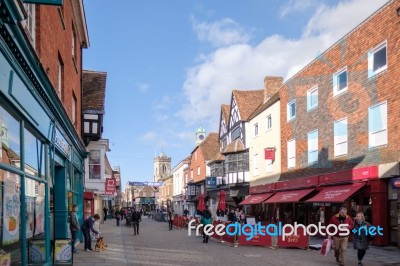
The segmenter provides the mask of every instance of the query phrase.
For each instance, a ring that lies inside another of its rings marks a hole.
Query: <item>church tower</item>
[[[196,132],[196,143],[195,143],[197,147],[203,140],[204,140],[206,136],[206,132],[204,128],[199,128]]]
[[[162,151],[159,156],[155,157],[153,161],[153,174],[154,182],[158,182],[161,179],[163,179],[167,177],[171,174],[171,157],[166,156]]]

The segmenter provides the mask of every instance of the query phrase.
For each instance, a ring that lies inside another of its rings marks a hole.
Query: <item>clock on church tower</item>
[[[206,133],[204,128],[199,128],[196,132],[196,145],[200,144],[205,138],[206,137]]]

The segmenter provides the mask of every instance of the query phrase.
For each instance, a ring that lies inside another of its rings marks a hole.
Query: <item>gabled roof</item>
[[[200,149],[201,152],[205,161],[209,161],[212,160],[215,155],[215,154],[219,152],[219,140],[218,133],[209,133],[205,139],[199,144],[197,148]]]
[[[225,160],[225,156],[220,152],[218,152],[218,153],[214,155],[213,160],[212,158],[208,164],[215,162],[221,162]]]
[[[82,101],[82,112],[89,110],[93,110],[101,112],[99,113],[104,113],[104,108],[106,83],[107,73],[105,72],[83,70],[82,75],[83,98]]]
[[[279,91],[272,96],[264,103],[257,108],[250,116],[248,119],[250,120],[252,119],[274,104],[280,100],[279,95]]]
[[[264,90],[255,90],[245,91],[233,90],[232,94],[235,98],[237,104],[241,119],[241,121],[248,121],[249,116],[263,103],[264,99]]]
[[[246,149],[241,139],[239,138],[230,143],[221,153],[223,154],[234,153],[239,152],[247,150]]]
[[[227,125],[229,121],[229,117],[230,105],[223,104],[222,106],[221,104],[221,111],[223,116],[225,120],[225,122]]]

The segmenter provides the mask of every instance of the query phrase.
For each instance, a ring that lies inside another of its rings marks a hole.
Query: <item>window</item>
[[[269,173],[273,172],[273,164],[272,160],[267,160],[265,161],[266,163],[266,173]]]
[[[232,130],[231,135],[231,141],[233,141],[239,138],[241,134],[240,130],[240,126],[237,126],[236,128]]]
[[[344,155],[348,153],[348,127],[347,118],[345,118],[334,122],[334,156],[340,156]]]
[[[25,29],[29,38],[30,41],[34,48],[35,46],[35,5],[33,4],[24,4],[25,12],[26,10],[27,17],[25,21]]]
[[[72,123],[73,123],[75,127],[76,125],[77,110],[76,106],[77,108],[77,100],[74,93],[73,92],[72,99]]]
[[[375,147],[385,145],[388,143],[387,130],[387,102],[384,102],[369,108],[368,126],[369,130],[369,147]]]
[[[268,115],[266,119],[266,131],[270,130],[272,127],[272,119],[271,115]]]
[[[64,73],[64,65],[60,55],[59,54],[58,70],[58,78],[57,89],[57,93],[58,97],[62,100],[63,85]]]
[[[200,166],[198,166],[197,169],[197,175],[200,176]]]
[[[259,175],[259,171],[257,170],[259,170],[258,155],[259,154],[255,154],[253,158],[253,162],[254,170],[253,168],[254,172],[254,176],[258,176]]]
[[[101,179],[101,174],[100,155],[101,154],[100,150],[92,150],[91,152],[90,150],[89,163],[89,179]]]
[[[318,105],[318,87],[316,86],[307,91],[307,111],[311,110],[317,107]]]
[[[73,24],[72,27],[72,41],[71,45],[72,45],[71,49],[72,59],[75,60],[76,58],[75,59],[76,55],[76,37],[75,28]]]
[[[258,136],[258,124],[257,122],[254,126],[254,135],[255,137]]]
[[[296,104],[295,100],[292,100],[292,101],[288,103],[287,108],[287,121],[289,121],[295,118],[296,114]]]
[[[313,164],[318,162],[318,130],[314,130],[314,131],[308,133],[308,164]]]
[[[387,45],[386,41],[379,45],[369,52],[368,53],[368,76],[369,78],[387,69]]]
[[[288,141],[287,146],[287,150],[288,164],[288,168],[292,168],[295,167],[296,159],[296,142],[293,138],[293,140]]]
[[[227,154],[225,158],[225,173],[233,173],[238,172],[249,171],[249,156],[248,152],[243,152],[245,153],[233,154]]]
[[[347,68],[345,68],[341,70],[333,75],[333,95],[335,96],[346,91],[348,86],[347,73]]]

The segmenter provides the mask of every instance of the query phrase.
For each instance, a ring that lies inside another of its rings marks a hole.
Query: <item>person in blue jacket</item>
[[[212,222],[212,215],[208,208],[208,205],[205,205],[205,209],[202,213],[201,220],[202,225],[203,223],[203,229],[204,231],[204,227],[208,224],[211,224]],[[207,234],[203,233],[203,243],[208,243],[209,236]]]
[[[91,231],[96,234],[98,234],[98,230],[97,232],[93,227],[94,223],[100,219],[100,216],[97,214],[96,213],[93,217],[89,217],[89,218],[85,220],[81,226],[81,229],[84,236],[84,250],[87,251],[93,251],[92,247],[91,246],[91,242],[90,231]]]

